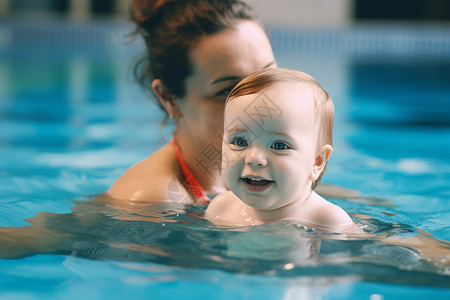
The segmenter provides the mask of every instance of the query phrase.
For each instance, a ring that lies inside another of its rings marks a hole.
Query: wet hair
[[[151,84],[154,79],[159,79],[174,97],[184,97],[186,92],[185,81],[192,73],[192,66],[190,58],[190,50],[201,37],[213,35],[225,29],[235,27],[236,21],[245,20],[257,20],[256,16],[248,5],[238,0],[134,0],[131,14],[133,20],[137,26],[136,33],[141,35],[145,42],[147,50],[146,56],[136,63],[134,67],[134,76],[145,90],[153,92]]]
[[[270,68],[259,71],[248,76],[236,85],[227,97],[226,104],[227,104],[235,98],[242,96],[261,93],[273,86],[284,83],[298,83],[305,84],[312,87],[314,95],[315,115],[320,120],[319,141],[318,147],[327,144],[332,145],[332,140],[334,120],[334,105],[332,100],[329,95],[313,77],[303,72],[289,69],[279,68]],[[313,182],[312,187],[314,189],[320,181],[325,170],[325,168],[317,180]]]

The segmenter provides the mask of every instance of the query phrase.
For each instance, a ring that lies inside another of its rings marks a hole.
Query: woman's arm
[[[41,253],[68,253],[72,243],[72,239],[70,234],[65,234],[51,229],[36,225],[32,226],[18,227],[0,227],[0,258],[5,259],[17,259]],[[39,218],[38,214],[35,218]]]

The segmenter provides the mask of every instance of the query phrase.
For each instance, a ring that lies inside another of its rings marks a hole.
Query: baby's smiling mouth
[[[259,176],[243,176],[241,178],[247,188],[252,191],[257,191],[261,192],[270,186],[274,182],[273,180],[269,180]]]

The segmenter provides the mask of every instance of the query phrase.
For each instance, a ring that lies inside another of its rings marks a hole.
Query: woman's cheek
[[[205,109],[206,110],[204,114],[204,115],[209,117],[209,121],[208,123],[215,128],[220,128],[222,131],[224,124],[224,104],[220,103],[216,103],[211,101]]]

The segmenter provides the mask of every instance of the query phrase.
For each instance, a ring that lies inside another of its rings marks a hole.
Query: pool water
[[[333,98],[336,108],[334,151],[323,178],[324,182],[360,191],[362,196],[354,199],[328,199],[344,208],[366,232],[371,234],[370,238],[345,239],[341,236],[317,232],[313,229],[281,222],[249,228],[223,228],[212,225],[201,217],[205,206],[194,206],[183,209],[163,206],[130,205],[114,206],[104,197],[95,197],[107,189],[127,167],[150,154],[170,137],[170,127],[161,131],[158,125],[163,116],[131,79],[130,62],[142,52],[142,45],[125,43],[122,36],[131,30],[128,24],[101,22],[92,24],[42,23],[31,25],[5,21],[0,27],[0,226],[18,228],[31,225],[36,243],[29,237],[31,245],[49,239],[56,241],[48,254],[26,253],[19,259],[0,259],[0,299],[70,299],[139,298],[172,299],[414,299],[448,299],[450,295],[450,272],[448,259],[439,263],[425,259],[411,246],[401,246],[394,242],[422,235],[429,244],[450,251],[450,159],[450,47],[435,51],[403,52],[386,50],[353,52],[345,47],[319,51],[301,48],[292,35],[282,35],[279,28],[271,33],[279,66],[303,70],[315,76]],[[440,29],[445,41],[450,40],[450,31]]]

